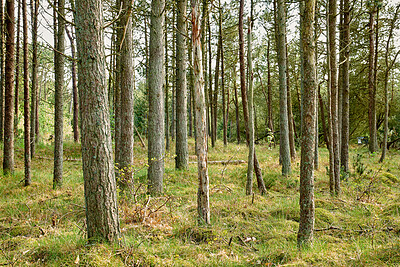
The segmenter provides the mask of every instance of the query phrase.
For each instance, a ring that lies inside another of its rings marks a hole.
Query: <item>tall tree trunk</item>
[[[268,128],[267,135],[268,133],[268,132],[272,132],[274,134],[273,114],[272,103],[272,92],[271,75],[271,71],[270,64],[271,66],[270,57],[270,38],[268,38],[267,53],[267,96],[268,121]]]
[[[176,127],[176,116],[175,118],[176,112],[176,101],[175,103],[176,97],[176,83],[173,78],[172,81],[172,86],[171,107],[171,134],[171,138],[174,142],[175,139]],[[172,55],[174,55],[172,58],[171,62],[172,68],[172,77],[176,77],[177,72],[176,69],[177,66],[176,61],[176,47],[174,44],[172,47]],[[175,5],[173,8],[173,16],[172,25],[175,25],[176,11]],[[174,30],[172,34],[172,43],[175,44],[176,42],[176,31]]]
[[[20,61],[20,32],[21,2],[24,0],[19,0],[18,3],[17,27],[17,31],[16,52],[16,57],[15,62],[16,60],[15,71],[15,90],[14,111],[14,138],[16,138],[17,137],[18,125],[19,102],[19,75],[20,69],[19,71]]]
[[[222,106],[223,126],[223,140],[224,146],[227,146],[227,116],[225,107],[226,105],[226,97],[224,79],[224,56],[223,43],[222,22],[222,7],[220,1],[219,2],[219,29],[220,49],[221,69],[221,86],[222,102]]]
[[[5,98],[4,121],[4,139],[3,162],[3,170],[4,174],[13,173],[14,171],[14,89],[14,81],[15,61],[14,57],[15,51],[15,44],[14,39],[15,33],[14,22],[15,18],[14,11],[14,0],[6,0],[5,17],[5,23],[6,47],[5,70]]]
[[[315,111],[316,109],[315,118],[315,142],[314,161],[314,170],[318,170],[319,168],[319,137],[318,110],[318,94],[319,90],[318,73],[317,70],[315,76],[316,83],[317,89],[316,87],[315,100]],[[314,28],[314,33],[315,43],[314,47],[315,51],[315,66],[317,69],[318,65],[318,37],[319,32],[318,23],[318,18],[319,8],[318,1],[315,1]]]
[[[300,217],[298,237],[297,241],[299,247],[311,245],[313,240],[314,216],[315,212],[314,195],[314,171],[313,166],[315,142],[315,96],[317,87],[316,78],[315,46],[314,31],[314,22],[315,0],[306,0],[304,4],[304,11],[301,25],[303,54],[304,79],[303,104],[303,116],[301,148],[300,179]]]
[[[4,60],[5,56],[4,55],[5,52],[4,47],[4,39],[5,34],[4,27],[4,15],[3,13],[4,9],[3,0],[0,0],[0,142],[3,142],[4,118],[4,71],[5,73]]]
[[[133,162],[134,128],[134,84],[133,51],[132,20],[131,13],[132,11],[131,0],[122,0],[122,9],[124,10],[120,19],[118,31],[121,31],[120,36],[122,37],[119,44],[117,42],[119,52],[120,60],[119,72],[120,78],[120,125],[119,142],[116,148],[119,152],[119,158],[117,162],[119,169],[124,171],[124,177],[119,177],[122,190],[131,180],[134,175],[129,170],[132,166]]]
[[[167,12],[165,12],[165,29],[164,33],[165,41],[164,47],[165,46],[165,74],[165,117],[165,130],[166,146],[166,150],[169,151],[170,149],[170,143],[169,122],[169,82],[168,75],[169,77],[168,57],[168,29],[167,16]]]
[[[389,106],[389,86],[388,81],[389,83],[389,77],[391,69],[395,63],[398,56],[400,52],[400,50],[397,51],[394,58],[391,63],[389,63],[390,43],[393,36],[393,31],[395,24],[397,21],[399,11],[400,7],[399,3],[396,8],[395,14],[393,16],[390,26],[390,28],[387,43],[386,41],[385,63],[385,67],[386,67],[384,79],[385,106],[384,129],[384,136],[382,146],[382,153],[379,162],[383,162],[386,156],[387,148],[388,133],[389,129],[388,128]]]
[[[115,45],[116,49],[115,51],[116,55],[115,72],[114,100],[113,106],[114,108],[114,146],[115,162],[119,164],[121,156],[119,148],[120,148],[121,126],[121,45],[124,31],[119,20],[115,27],[116,29],[116,41]],[[116,10],[120,10],[122,7],[122,0],[116,0]],[[116,168],[116,176],[118,179],[119,172]]]
[[[289,140],[290,152],[290,156],[292,160],[295,160],[296,156],[295,142],[294,133],[294,123],[292,107],[292,102],[291,97],[289,67],[288,55],[287,40],[287,36],[285,36],[285,42],[286,60],[286,72],[287,92],[287,105],[288,113],[289,133]]]
[[[212,147],[215,147],[215,145],[217,138],[217,127],[218,107],[218,100],[219,80],[220,62],[222,47],[222,38],[221,33],[222,35],[222,31],[220,28],[220,34],[218,39],[217,52],[215,67],[215,74],[214,79],[215,77],[214,86],[214,94],[212,104],[213,115],[212,118]],[[220,27],[222,26],[221,24]]]
[[[238,96],[237,92],[236,75],[236,66],[234,66],[233,77],[233,85],[235,106],[236,127],[236,134],[237,142],[239,145],[241,140],[240,135],[240,124],[239,111]]]
[[[188,168],[188,151],[187,128],[187,93],[186,70],[187,61],[186,56],[186,45],[185,36],[187,32],[186,21],[185,23],[187,0],[178,0],[177,5],[177,19],[176,56],[177,65],[176,86],[176,116],[177,120],[176,125],[176,149],[175,168],[184,170]]]
[[[37,126],[36,119],[38,115],[38,58],[37,54],[38,46],[37,42],[38,36],[37,32],[38,30],[38,16],[39,0],[31,0],[31,8],[32,38],[32,58],[31,95],[31,112],[30,121],[31,119],[30,128],[31,155],[31,157],[34,157],[35,151],[35,145],[38,131]]]
[[[78,64],[78,83],[80,98],[80,109],[82,121],[82,159],[85,195],[87,236],[90,243],[103,241],[118,242],[120,235],[120,230],[113,156],[112,150],[108,98],[105,69],[104,38],[102,3],[100,0],[85,0],[76,2],[76,10],[75,19],[77,30]]]
[[[244,0],[240,0],[239,19],[239,46],[240,80],[241,90],[243,111],[246,133],[246,140],[248,147],[249,145],[250,138],[249,131],[249,119],[248,102],[246,86],[245,64],[244,59],[244,43],[243,22]],[[254,165],[254,169],[256,174],[258,186],[260,193],[262,194],[266,193],[266,188],[262,177],[262,173],[259,165],[257,157],[254,151],[254,159],[253,163]]]
[[[344,4],[343,29],[343,39],[344,59],[343,66],[342,89],[342,112],[341,135],[341,158],[340,160],[343,171],[347,173],[349,172],[349,71],[350,63],[349,59],[350,55],[350,4],[349,0],[343,0]]]
[[[332,137],[333,161],[334,166],[333,172],[335,184],[335,194],[338,195],[340,194],[340,158],[339,151],[338,118],[338,93],[337,78],[336,47],[336,26],[337,4],[337,0],[329,0],[328,28],[329,36],[329,63],[330,76],[331,110]]]
[[[250,16],[248,19],[248,47],[247,60],[249,80],[248,87],[248,99],[249,121],[248,127],[249,129],[249,142],[248,165],[247,176],[246,191],[246,195],[251,195],[252,193],[253,181],[254,159],[255,148],[254,147],[254,117],[253,94],[253,82],[252,59],[251,51],[252,47],[252,41],[251,37],[252,23]]]
[[[24,88],[24,163],[25,167],[24,174],[24,181],[25,186],[31,185],[31,169],[30,132],[29,107],[29,72],[28,59],[29,55],[28,46],[28,33],[27,10],[27,5],[26,0],[22,0],[23,25],[23,66],[24,74],[23,72]]]
[[[209,70],[208,76],[209,86],[208,91],[208,95],[209,101],[208,99],[208,104],[210,115],[206,115],[210,118],[208,119],[209,125],[208,124],[209,131],[209,135],[211,138],[211,142],[213,142],[212,134],[214,131],[213,126],[213,122],[212,124],[214,114],[213,110],[213,96],[212,91],[213,93],[212,86],[212,53],[211,38],[212,40],[211,29],[210,20],[211,19],[207,18],[208,42],[208,72]]]
[[[189,136],[194,137],[196,136],[195,131],[195,120],[194,115],[195,117],[194,104],[194,81],[193,66],[191,66],[192,58],[192,47],[191,38],[188,43],[188,61],[190,62],[189,67],[189,85],[188,83],[189,89],[189,96],[190,94],[189,101]]]
[[[63,97],[64,75],[64,66],[65,38],[64,29],[65,31],[65,23],[64,19],[65,13],[64,4],[64,0],[58,0],[58,15],[57,28],[58,26],[57,35],[57,44],[55,54],[55,116],[54,131],[55,135],[54,150],[54,157],[53,190],[62,186],[63,178]]]
[[[197,198],[199,219],[199,223],[210,224],[209,190],[209,181],[207,165],[207,140],[206,117],[205,97],[202,58],[202,54],[200,38],[199,19],[199,7],[198,0],[191,0],[192,12],[192,36],[193,56],[194,80],[195,101],[197,144],[196,152],[198,161],[198,176],[199,184]]]
[[[73,35],[73,27],[70,33],[67,27],[65,29],[70,42],[72,60],[71,63],[72,87],[73,109],[73,130],[74,142],[79,142],[79,113],[78,96],[76,70],[76,63],[75,58],[76,60],[75,49],[75,43]],[[109,86],[109,89],[111,89],[111,86]]]
[[[204,79],[205,83],[204,85],[204,89],[206,96],[205,100],[207,116],[207,123],[208,135],[211,136],[211,132],[210,111],[212,112],[212,108],[211,106],[212,102],[209,102],[208,93],[212,93],[211,89],[212,83],[211,75],[210,77],[207,72],[208,66],[207,59],[206,46],[209,45],[211,49],[210,41],[206,45],[207,34],[210,29],[209,27],[209,0],[202,0],[202,6],[201,31],[201,36],[200,36],[202,52],[202,59]],[[211,74],[211,64],[209,69]],[[208,58],[211,60],[211,56]],[[210,54],[211,55],[211,51]]]
[[[375,4],[374,3],[369,12],[370,13],[369,26],[369,69],[368,76],[369,98],[369,107],[368,111],[369,123],[369,151],[372,153],[377,150],[376,135],[376,92],[374,76],[375,64],[375,18],[377,11]]]
[[[282,175],[286,176],[291,174],[291,170],[290,154],[289,135],[289,127],[287,105],[287,94],[286,71],[286,52],[285,47],[286,25],[285,2],[282,0],[277,0],[277,5],[276,38],[276,43],[278,58],[279,72],[280,116],[280,157],[282,161]]]
[[[163,66],[164,62],[164,38],[163,33],[165,0],[152,0],[151,14],[150,41],[149,76],[149,104],[148,127],[148,162],[149,166],[148,171],[148,189],[151,194],[159,194],[163,192],[164,156],[164,99],[163,88],[165,75]]]

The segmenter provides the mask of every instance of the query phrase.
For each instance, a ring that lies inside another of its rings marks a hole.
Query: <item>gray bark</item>
[[[306,0],[304,4],[304,13],[301,14],[303,17],[301,25],[302,38],[301,40],[303,48],[304,77],[303,106],[303,122],[302,127],[301,150],[300,177],[300,217],[298,237],[297,241],[299,247],[307,246],[312,244],[314,223],[315,206],[314,201],[314,171],[313,166],[315,142],[315,114],[316,110],[315,105],[317,84],[316,79],[315,45],[314,32],[313,28],[314,24],[315,0]]]
[[[369,151],[372,153],[376,151],[377,149],[376,136],[377,132],[376,127],[376,97],[375,76],[374,72],[376,68],[375,67],[375,18],[377,11],[376,7],[374,4],[370,11],[369,30],[369,72],[368,76],[369,98],[369,107],[368,111],[369,123]]]
[[[158,194],[162,193],[163,189],[164,161],[164,96],[163,89],[165,73],[164,72],[164,38],[163,33],[165,0],[152,0],[151,9],[149,65],[149,103],[148,126],[148,162],[149,166],[148,171],[148,189],[151,194]]]
[[[3,142],[4,119],[4,74],[5,70],[4,65],[4,57],[5,59],[4,52],[5,52],[4,47],[4,16],[3,12],[4,10],[3,0],[0,0],[0,53],[0,141]]]
[[[87,235],[89,242],[100,242],[105,241],[118,242],[120,234],[114,166],[112,151],[108,96],[105,71],[104,34],[102,11],[102,2],[98,0],[84,0],[76,2],[76,12],[75,16],[78,56],[78,85],[80,97],[80,106],[82,129],[81,135],[82,145],[82,159],[85,195],[86,211]]]
[[[290,154],[289,135],[289,124],[288,120],[287,99],[287,93],[286,70],[286,52],[285,47],[286,25],[285,2],[282,0],[277,0],[277,6],[276,37],[276,44],[278,56],[279,74],[279,84],[280,106],[280,149],[282,164],[282,175],[286,176],[291,174],[291,170]]]
[[[345,61],[343,62],[342,93],[342,112],[341,135],[341,158],[340,160],[343,171],[347,173],[349,172],[349,75],[350,59],[349,61],[350,53],[350,4],[349,0],[344,0],[343,33],[343,39],[344,55]]]
[[[177,117],[176,126],[176,149],[175,168],[184,170],[188,168],[188,151],[187,128],[187,94],[186,71],[187,64],[186,53],[186,43],[185,36],[187,31],[186,22],[185,24],[187,0],[178,0],[177,5],[177,21],[176,54],[177,73],[176,74],[176,119]]]
[[[119,142],[116,148],[119,152],[118,167],[120,170],[124,170],[124,177],[119,177],[123,189],[131,180],[132,178],[132,173],[127,170],[133,165],[134,125],[134,112],[133,108],[134,104],[134,87],[133,48],[132,23],[131,13],[132,9],[131,2],[130,0],[122,0],[122,4],[123,14],[119,22],[119,31],[121,31],[121,42],[118,43],[120,60],[119,59],[120,67],[119,71],[120,79],[120,125]]]
[[[3,161],[3,173],[6,174],[10,173],[11,175],[14,171],[14,87],[14,82],[15,60],[14,58],[15,50],[14,34],[15,36],[14,21],[15,17],[14,12],[14,0],[6,0],[5,17],[5,23],[6,47],[5,70],[5,97],[4,102],[5,106],[4,111],[4,138]]]
[[[248,88],[248,100],[249,122],[249,144],[248,163],[247,176],[246,191],[246,195],[251,195],[252,193],[253,181],[254,159],[255,148],[254,147],[254,117],[253,94],[253,81],[252,58],[251,52],[252,46],[252,39],[251,33],[252,27],[252,23],[250,18],[248,18],[248,49],[247,58],[249,79]]]
[[[37,101],[38,103],[38,72],[37,41],[38,37],[37,33],[38,27],[38,16],[39,0],[31,0],[31,8],[32,38],[32,58],[31,91],[31,112],[30,121],[31,119],[30,128],[31,155],[32,158],[34,156],[35,152],[36,133],[38,132],[36,121],[37,116],[38,112],[37,107],[38,109]]]
[[[199,220],[199,224],[210,224],[209,189],[209,181],[207,165],[207,140],[206,117],[205,97],[202,58],[199,23],[199,5],[198,0],[191,0],[192,12],[192,42],[194,77],[195,106],[196,122],[196,138],[197,142],[196,151],[198,163],[198,176],[199,184],[197,197]]]
[[[58,0],[58,20],[57,24],[58,28],[57,33],[57,42],[55,54],[55,116],[54,131],[55,135],[54,150],[54,161],[53,184],[53,189],[61,187],[63,182],[63,98],[64,76],[64,62],[65,42],[65,23],[64,19],[65,13],[64,4],[64,0]]]
[[[24,88],[24,163],[25,167],[24,174],[24,181],[25,186],[31,185],[31,162],[30,139],[30,131],[29,108],[29,72],[28,59],[29,55],[28,46],[28,33],[27,10],[27,0],[22,0],[23,25],[23,66],[24,74],[23,72]]]
[[[338,195],[340,194],[340,158],[339,149],[338,110],[338,94],[337,77],[336,46],[336,27],[337,5],[337,0],[329,0],[328,28],[329,39],[329,61],[330,79],[331,113],[332,137],[333,163],[333,175],[335,183],[335,194]]]

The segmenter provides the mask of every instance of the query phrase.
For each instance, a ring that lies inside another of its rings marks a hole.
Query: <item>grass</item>
[[[396,266],[400,261],[400,193],[399,189],[400,165],[400,153],[391,150],[384,164],[378,163],[379,155],[369,154],[365,148],[353,147],[351,151],[352,175],[342,183],[342,195],[338,198],[332,198],[329,193],[328,177],[326,171],[328,157],[326,149],[320,148],[320,169],[315,172],[315,193],[316,215],[313,247],[298,251],[296,242],[299,217],[299,158],[292,163],[292,176],[282,178],[278,158],[278,147],[269,150],[266,145],[258,145],[256,149],[268,190],[267,196],[258,195],[256,186],[254,196],[245,196],[246,164],[231,165],[209,165],[210,186],[211,226],[202,226],[197,224],[197,165],[192,163],[186,171],[175,171],[173,155],[166,157],[164,182],[165,192],[163,196],[151,198],[145,194],[146,172],[146,151],[137,144],[135,148],[135,176],[131,192],[120,197],[119,203],[122,237],[120,246],[106,244],[86,245],[85,214],[83,191],[83,180],[80,161],[64,161],[64,181],[62,189],[52,190],[52,148],[50,144],[37,145],[37,153],[32,164],[32,186],[23,187],[23,147],[21,142],[16,143],[16,173],[12,176],[0,176],[0,265],[27,266],[68,266],[72,265],[95,266],[255,266]],[[247,149],[245,145],[229,144],[226,148],[219,140],[215,148],[209,148],[209,160],[247,160]],[[80,158],[80,146],[69,142],[64,145],[66,159]],[[190,140],[190,161],[197,161],[194,155],[194,140]]]

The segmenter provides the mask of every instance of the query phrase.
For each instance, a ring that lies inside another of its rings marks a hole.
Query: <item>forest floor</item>
[[[316,213],[314,243],[313,247],[299,251],[296,242],[299,217],[299,151],[296,161],[292,163],[293,173],[288,177],[282,177],[278,159],[278,146],[270,150],[265,144],[255,146],[269,193],[262,197],[254,186],[255,195],[245,196],[245,189],[247,164],[209,164],[210,188],[211,226],[206,227],[197,225],[197,165],[191,163],[188,171],[175,171],[173,156],[167,156],[164,183],[165,192],[163,196],[150,198],[146,193],[146,150],[137,144],[135,148],[134,179],[130,192],[119,198],[120,219],[123,236],[119,246],[106,244],[86,245],[84,196],[81,163],[78,159],[80,155],[79,144],[65,143],[64,183],[62,189],[52,190],[52,145],[39,145],[32,166],[33,184],[27,188],[23,186],[23,145],[20,139],[16,145],[16,175],[0,178],[0,265],[21,266],[33,265],[58,266],[82,265],[83,266],[248,266],[252,265],[275,266],[394,266],[400,264],[400,152],[391,150],[384,164],[378,163],[380,154],[369,154],[365,147],[352,147],[350,156],[352,175],[342,182],[342,193],[339,198],[331,198],[329,191],[329,179],[327,174],[328,158],[326,148],[320,148],[320,168],[315,174],[315,197]],[[247,160],[247,149],[245,145],[230,144],[226,147],[219,141],[216,148],[209,148],[209,161],[222,161]],[[194,153],[194,141],[190,140],[190,162],[197,162]]]

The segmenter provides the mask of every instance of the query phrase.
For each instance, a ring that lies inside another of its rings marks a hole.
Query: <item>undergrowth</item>
[[[211,226],[199,226],[196,221],[197,167],[194,152],[194,140],[190,140],[190,162],[188,171],[174,170],[173,150],[165,158],[164,195],[153,198],[146,194],[146,150],[135,144],[135,162],[129,169],[120,171],[119,183],[125,185],[119,192],[119,211],[123,236],[120,246],[106,244],[90,245],[86,243],[85,207],[83,195],[83,181],[80,158],[80,145],[71,143],[65,143],[64,182],[62,189],[52,190],[52,146],[43,144],[38,146],[36,155],[32,163],[32,186],[23,187],[23,147],[21,142],[17,142],[16,153],[16,173],[12,176],[1,176],[0,181],[0,265],[21,266],[37,265],[54,266],[80,265],[85,266],[244,266],[254,265],[275,266],[395,266],[400,262],[400,232],[399,153],[391,150],[384,164],[378,163],[379,155],[369,154],[365,148],[352,147],[351,152],[352,165],[351,174],[342,183],[342,195],[338,198],[332,198],[329,193],[329,180],[325,168],[328,164],[327,150],[320,147],[320,170],[315,172],[315,203],[316,209],[314,245],[299,252],[296,241],[299,222],[299,158],[292,163],[293,171],[290,177],[282,177],[278,157],[278,147],[270,149],[266,144],[256,145],[257,153],[268,191],[267,195],[261,196],[254,184],[254,196],[245,196],[246,163],[233,164],[236,160],[247,160],[247,149],[245,145],[230,144],[225,148],[220,141],[215,148],[209,148],[209,161],[229,161],[229,164],[209,164],[211,219]],[[128,173],[134,178],[123,180]]]

